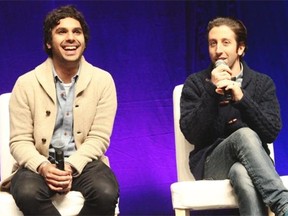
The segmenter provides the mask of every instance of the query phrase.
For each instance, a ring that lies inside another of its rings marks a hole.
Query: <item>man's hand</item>
[[[211,72],[211,81],[216,87],[218,83],[218,82],[224,80],[231,80],[232,76],[232,72],[230,68],[226,65],[224,64],[223,64],[219,65],[220,66],[214,68]]]
[[[231,80],[221,80],[223,81],[219,81],[216,86],[216,92],[219,94],[225,94],[223,93],[224,89],[226,91],[231,90],[233,97],[232,95],[232,100],[235,101],[240,101],[242,99],[243,95],[242,89],[241,88],[239,84],[239,83],[236,82]]]
[[[72,182],[72,169],[70,165],[66,164],[65,165],[65,169],[64,171],[59,169],[57,169],[55,164],[47,163],[43,163],[39,166],[38,171],[44,178],[49,188],[54,191],[65,194],[69,192],[71,190]]]
[[[226,65],[224,64],[222,64],[212,70],[211,75],[211,81],[216,87],[216,93],[223,95],[224,95],[224,91],[232,90],[232,100],[234,101],[238,101],[242,99],[243,95],[242,89],[241,88],[237,82],[231,80],[232,76],[232,72],[230,68]]]

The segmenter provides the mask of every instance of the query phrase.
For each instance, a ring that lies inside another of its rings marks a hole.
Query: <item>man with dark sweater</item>
[[[249,68],[242,58],[247,48],[247,30],[241,21],[230,18],[219,17],[209,22],[207,29],[208,43],[211,65],[206,69],[189,76],[184,85],[181,98],[181,111],[180,126],[185,138],[196,147],[190,154],[190,169],[196,179],[224,179],[229,178],[236,194],[238,199],[240,215],[267,215],[267,205],[277,216],[288,215],[288,193],[274,167],[273,162],[269,156],[269,150],[267,145],[275,140],[282,126],[281,121],[279,104],[276,95],[274,83],[271,78],[264,74],[259,73]]]

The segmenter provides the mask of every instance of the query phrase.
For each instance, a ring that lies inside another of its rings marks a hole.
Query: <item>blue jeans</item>
[[[77,215],[114,215],[114,213],[119,194],[117,181],[110,168],[105,165],[102,161],[96,160],[87,164],[79,177],[73,178],[72,186],[72,190],[81,192],[85,199],[84,205],[79,214]],[[50,190],[42,176],[25,168],[20,168],[12,179],[10,191],[17,205],[24,215],[47,215],[60,216],[60,214],[52,203],[51,198],[55,193],[54,191]]]
[[[276,215],[281,216],[285,214],[288,210],[288,192],[276,171],[271,159],[265,151],[258,135],[252,130],[248,128],[241,128],[236,131],[218,145],[207,158],[205,164],[204,178],[219,180],[229,178],[234,189],[236,195],[238,199],[240,215],[252,216],[267,215],[266,205],[269,206]]]

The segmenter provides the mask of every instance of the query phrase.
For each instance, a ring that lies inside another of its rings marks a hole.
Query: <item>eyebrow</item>
[[[227,41],[225,40],[231,41],[233,39],[225,38],[221,38],[220,41]],[[213,39],[208,39],[208,42],[217,41],[217,39],[215,39],[211,38]]]
[[[58,27],[60,28],[56,28],[55,31],[56,32],[64,30],[68,30],[68,28],[64,27]],[[82,31],[84,30],[80,27],[76,27],[71,30],[74,31],[76,30],[78,31]]]

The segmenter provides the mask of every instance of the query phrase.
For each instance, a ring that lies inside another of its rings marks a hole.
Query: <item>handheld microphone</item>
[[[56,167],[61,170],[64,170],[64,152],[63,152],[65,144],[60,140],[58,140],[52,144],[52,146],[55,150],[55,159]]]
[[[232,91],[231,89],[227,90],[225,90],[225,88],[223,89],[224,93],[225,100],[229,101],[232,100]],[[225,61],[221,59],[217,60],[215,63],[215,67],[218,67],[220,65],[227,65]]]

